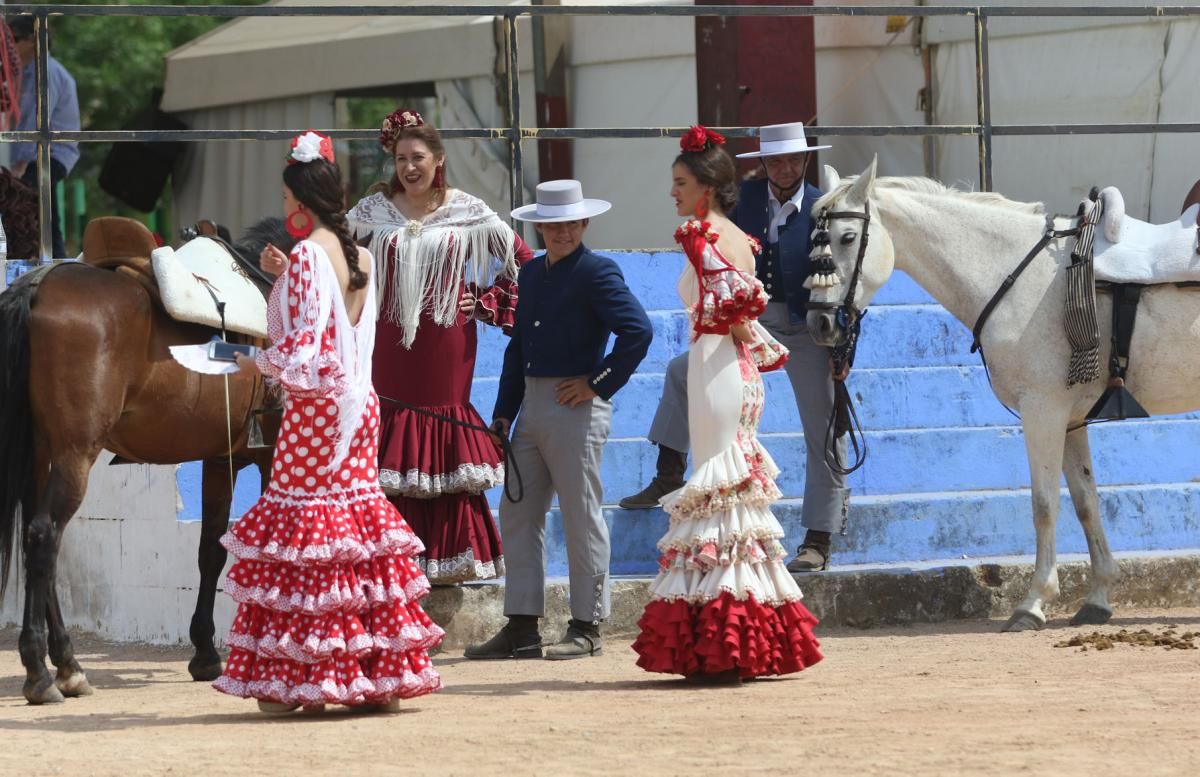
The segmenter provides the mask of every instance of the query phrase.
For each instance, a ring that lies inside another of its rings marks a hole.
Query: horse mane
[[[996,193],[986,192],[962,191],[925,177],[908,176],[906,177],[880,177],[875,180],[874,187],[878,188],[954,197],[968,200],[978,204],[1004,208],[1034,215],[1045,214],[1044,204],[1040,202],[1028,203],[1015,201]],[[835,200],[845,195],[854,183],[858,176],[852,176],[842,179],[838,186],[821,197],[814,205],[814,210],[826,207]]]
[[[243,259],[259,269],[259,257],[267,244],[273,244],[286,254],[290,252],[296,241],[287,231],[283,220],[276,217],[269,217],[259,221],[247,229],[236,244],[231,245]]]

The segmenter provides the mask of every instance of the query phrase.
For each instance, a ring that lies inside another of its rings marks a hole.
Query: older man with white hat
[[[557,492],[568,554],[571,617],[564,637],[544,651],[547,659],[573,659],[601,654],[600,623],[610,615],[609,536],[602,510],[601,453],[611,428],[611,397],[626,383],[648,351],[653,335],[649,320],[613,260],[593,254],[581,243],[590,219],[610,209],[608,201],[584,198],[579,181],[561,180],[538,184],[535,204],[513,210],[513,218],[534,223],[545,242],[547,252],[522,266],[518,279],[520,294],[511,341],[506,349],[493,420],[495,433],[505,436],[520,411],[512,437],[513,456],[523,479],[524,495],[520,502],[500,501],[500,528],[506,555],[505,613],[509,620],[499,633],[483,644],[469,646],[464,654],[471,659],[539,658],[543,656],[538,621],[544,614],[545,561],[544,554],[545,518]],[[617,335],[611,350],[604,354],[611,333]]]
[[[849,493],[844,476],[830,470],[823,448],[833,403],[833,384],[828,349],[816,345],[808,334],[805,319],[809,293],[803,284],[809,272],[812,224],[809,211],[823,192],[805,182],[805,173],[813,151],[831,147],[809,145],[801,122],[761,127],[759,134],[759,150],[737,156],[760,159],[764,175],[741,183],[736,208],[728,215],[746,234],[758,237],[764,249],[758,259],[756,271],[769,296],[769,305],[758,321],[791,351],[785,368],[793,389],[807,445],[806,477],[802,521],[807,533],[788,569],[794,572],[822,571],[828,567],[833,534],[846,532]],[[663,394],[648,436],[659,448],[657,474],[646,489],[619,502],[627,510],[657,507],[660,497],[682,486],[688,446],[686,379],[686,352],[669,362]],[[844,439],[835,442],[845,460]]]

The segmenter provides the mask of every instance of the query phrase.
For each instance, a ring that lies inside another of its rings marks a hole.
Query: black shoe
[[[642,510],[660,507],[660,498],[681,487],[683,483],[675,484],[664,482],[662,478],[656,476],[648,486],[636,494],[623,498],[619,503],[619,507],[628,510]]]
[[[481,644],[467,646],[464,652],[464,658],[476,660],[531,659],[542,658],[541,636],[537,631],[519,630],[510,621],[492,638]]]
[[[550,660],[565,660],[603,655],[599,627],[593,624],[572,619],[568,623],[567,629],[562,639],[547,648],[545,657]]]

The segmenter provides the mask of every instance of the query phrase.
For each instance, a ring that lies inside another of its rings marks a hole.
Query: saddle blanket
[[[174,320],[200,324],[221,329],[222,317],[217,303],[224,303],[224,325],[227,330],[261,338],[267,338],[267,306],[263,294],[222,245],[208,238],[198,236],[176,250],[169,247],[156,248],[151,254],[151,263],[165,309]]]
[[[1200,255],[1197,251],[1197,216],[1200,211],[1200,205],[1193,205],[1177,219],[1166,224],[1156,225],[1126,216],[1120,193],[1112,186],[1099,193],[1106,204],[1100,227],[1094,235],[1094,267],[1096,280],[1150,285],[1200,280]]]

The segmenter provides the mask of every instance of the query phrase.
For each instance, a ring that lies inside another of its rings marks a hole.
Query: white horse
[[[844,335],[837,315],[818,306],[844,302],[865,231],[869,236],[853,296],[856,309],[863,310],[898,266],[970,329],[1004,280],[1038,242],[1049,224],[1041,204],[1018,203],[992,193],[963,193],[924,178],[876,178],[874,161],[862,175],[842,181],[831,167],[826,167],[829,193],[814,205],[814,218],[826,210],[846,214],[828,221],[834,271],[813,290],[808,326],[818,344],[835,345]],[[1120,575],[1099,519],[1099,503],[1085,417],[1106,386],[1104,379],[1068,388],[1066,378],[1071,349],[1064,331],[1065,273],[1073,238],[1054,239],[1032,262],[993,311],[981,336],[995,394],[1021,417],[1031,476],[1033,518],[1036,531],[1036,565],[1029,593],[1005,626],[1006,632],[1041,628],[1046,622],[1043,606],[1060,592],[1056,564],[1056,520],[1060,502],[1060,474],[1064,475],[1089,548],[1092,572],[1091,590],[1071,624],[1105,624],[1113,614],[1108,594]],[[1200,360],[1194,356],[1200,337],[1200,293],[1161,284],[1144,289],[1137,315],[1125,385],[1151,414],[1179,413],[1200,408]],[[1100,365],[1108,365],[1111,296],[1097,294],[1102,349]],[[1055,229],[1071,228],[1073,220],[1059,218]],[[869,222],[851,216],[869,211]]]

